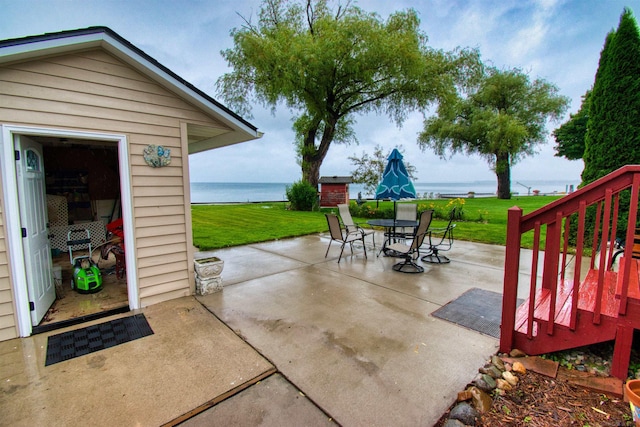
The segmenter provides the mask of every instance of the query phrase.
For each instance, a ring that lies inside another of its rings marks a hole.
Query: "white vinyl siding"
[[[0,198],[0,341],[14,338],[18,336],[14,312],[13,295],[12,293],[8,259],[6,247],[6,239],[3,203]],[[1,178],[0,180],[0,190],[2,187]]]
[[[187,136],[180,133],[186,123],[213,128],[228,129],[225,125],[105,51],[98,49],[30,61],[6,64],[0,67],[0,123],[29,126],[69,129],[90,132],[126,134],[129,146],[134,217],[133,221],[141,305],[145,306],[191,293],[189,249],[191,229],[188,190],[188,159],[184,158]],[[13,310],[9,309],[12,303],[4,235],[4,225],[0,223],[0,339],[16,335]],[[162,145],[171,150],[171,165],[161,168],[151,168],[144,162],[143,149],[150,144]]]

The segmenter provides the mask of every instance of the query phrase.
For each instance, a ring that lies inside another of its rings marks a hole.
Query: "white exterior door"
[[[24,253],[25,269],[32,325],[38,325],[54,301],[56,296],[52,268],[51,250],[48,235],[47,205],[45,191],[45,178],[42,151],[42,146],[25,136],[16,135],[14,140],[16,153],[16,169],[20,210],[20,218],[22,230],[22,241]]]

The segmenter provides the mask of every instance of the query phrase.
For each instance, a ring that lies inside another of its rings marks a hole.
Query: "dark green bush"
[[[301,180],[294,183],[290,186],[286,186],[286,194],[289,201],[291,210],[302,211],[312,211],[318,207],[318,200],[317,189],[306,181]]]

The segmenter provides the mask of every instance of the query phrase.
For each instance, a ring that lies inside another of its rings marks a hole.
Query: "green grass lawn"
[[[288,211],[284,203],[250,203],[252,204],[192,205],[192,226],[194,243],[201,251],[311,234],[329,230],[323,213],[333,211],[337,214],[337,209],[325,209],[314,212]],[[506,237],[507,210],[514,205],[522,208],[525,214],[556,200],[560,196],[544,196],[534,197],[521,196],[506,200],[487,198],[463,199],[464,220],[456,221],[455,239],[495,244],[504,244]],[[417,200],[420,209],[434,209],[445,211],[452,200],[443,199],[439,200]],[[385,209],[392,212],[393,206],[392,202],[382,202],[368,201],[372,208]],[[446,225],[446,221],[436,218],[431,225],[437,227]],[[524,236],[523,246],[530,247],[532,236]],[[356,222],[366,222],[366,218],[354,217]]]

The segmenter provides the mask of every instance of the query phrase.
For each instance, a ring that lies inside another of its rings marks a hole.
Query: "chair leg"
[[[347,243],[343,241],[341,248],[340,254],[338,259],[338,263],[340,263],[341,257],[343,253],[344,248],[346,244]]]
[[[325,259],[328,255],[328,254],[331,244],[333,240],[334,239],[331,239],[327,248],[327,250],[325,254]]]
[[[450,263],[450,259],[447,257],[443,255],[439,255],[438,250],[437,248],[432,248],[430,254],[422,257],[421,260],[424,262],[442,264]]]
[[[424,267],[420,266],[413,261],[411,256],[406,256],[404,262],[393,265],[393,270],[403,273],[420,273],[424,272]]]

